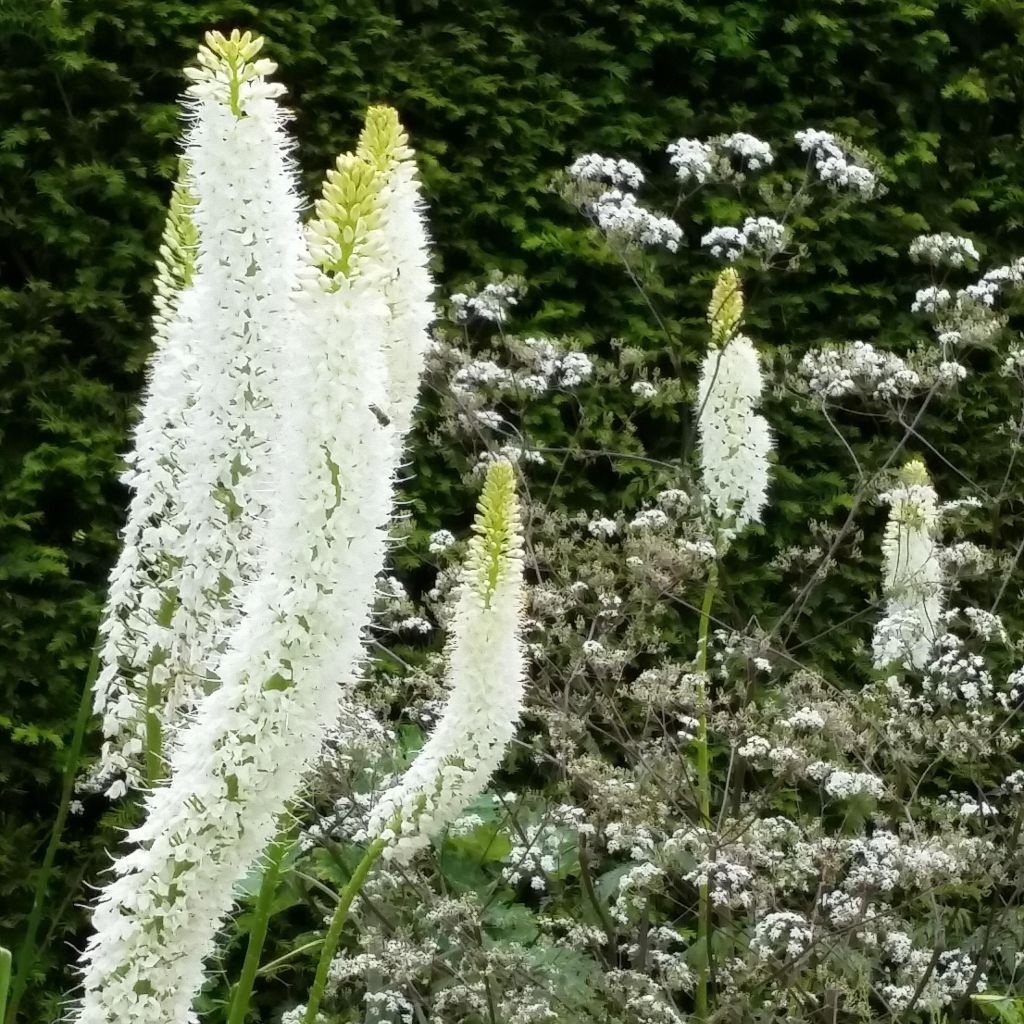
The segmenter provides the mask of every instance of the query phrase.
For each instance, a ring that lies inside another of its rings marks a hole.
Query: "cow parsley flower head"
[[[438,554],[447,550],[455,544],[455,537],[450,531],[443,529],[434,532],[430,535],[428,543],[428,551],[433,554]]]
[[[702,237],[701,245],[709,249],[712,256],[731,262],[748,253],[758,256],[765,265],[775,256],[784,250],[789,240],[789,232],[781,223],[770,217],[747,217],[740,228],[723,226],[713,228]]]
[[[832,133],[814,129],[806,129],[795,133],[794,137],[803,152],[808,153],[814,163],[820,180],[832,190],[847,192],[865,199],[872,197],[878,191],[879,185],[876,174],[868,168],[856,162],[852,156],[848,146]]]
[[[751,944],[751,950],[757,954],[759,960],[766,961],[774,958],[783,962],[796,960],[807,950],[812,940],[812,929],[810,924],[801,914],[785,911],[770,913],[757,924]]]
[[[658,392],[657,386],[646,380],[634,381],[630,388],[630,393],[634,396],[643,400],[647,400],[655,397]]]
[[[979,261],[980,255],[973,241],[965,237],[957,236],[947,232],[937,234],[921,235],[913,239],[909,248],[909,254],[912,260],[938,267],[960,268],[970,263],[975,264]]]
[[[734,132],[720,141],[721,148],[736,157],[745,169],[751,171],[761,170],[771,165],[774,160],[774,154],[769,144],[747,133],[741,132]]]
[[[500,763],[518,723],[523,694],[525,658],[521,637],[523,593],[522,535],[513,466],[506,461],[495,461],[488,467],[465,563],[447,651],[447,674],[451,692],[442,717],[403,779],[381,797],[371,815],[370,833],[390,838],[386,855],[403,861],[459,815],[483,789]]]
[[[594,182],[607,181],[613,185],[635,190],[643,184],[645,179],[641,170],[636,164],[624,159],[615,159],[593,153],[578,157],[568,169],[569,174],[581,181]]]
[[[603,192],[588,204],[588,211],[600,229],[613,241],[628,246],[651,247],[663,246],[674,253],[677,249],[682,238],[682,229],[672,218],[652,213],[640,204],[634,194],[613,188]]]
[[[764,387],[759,358],[751,340],[736,331],[742,311],[738,279],[732,271],[724,271],[717,282],[709,311],[713,339],[722,339],[710,348],[703,361],[698,387],[698,422],[702,484],[711,509],[720,522],[720,530],[724,539],[729,539],[751,522],[758,521],[767,498],[769,468],[768,457],[773,445],[768,424],[756,411]]]
[[[908,396],[920,388],[922,383],[920,374],[898,355],[876,349],[871,343],[859,341],[812,350],[802,358],[799,368],[809,392],[822,400],[840,398],[853,393],[879,400],[890,400]]]
[[[675,168],[677,179],[683,184],[695,183],[702,186],[712,176],[713,161],[712,148],[706,143],[694,139],[680,138],[667,147],[670,164]]]
[[[940,626],[944,602],[943,585],[944,577],[938,539],[939,519],[938,499],[923,462],[914,458],[901,471],[899,485],[881,497],[891,506],[882,544],[883,564],[883,589],[886,600],[885,615],[876,627],[873,641],[874,665],[880,669],[896,662],[918,669],[926,667]]]

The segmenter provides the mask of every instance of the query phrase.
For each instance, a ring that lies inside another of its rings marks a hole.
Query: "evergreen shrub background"
[[[703,314],[714,266],[696,247],[647,267],[649,285],[672,336],[658,333],[626,276],[549,187],[550,175],[583,151],[629,157],[660,174],[645,193],[652,206],[673,201],[663,146],[674,138],[745,129],[785,149],[777,165],[801,170],[800,155],[786,142],[800,126],[838,129],[880,157],[891,173],[884,199],[796,226],[813,250],[797,272],[751,285],[749,323],[783,360],[827,339],[878,338],[897,347],[925,328],[906,313],[921,276],[905,259],[906,242],[920,231],[960,230],[990,244],[989,265],[1024,252],[1023,6],[1015,0],[813,0],[683,3],[678,0],[481,0],[469,5],[432,0],[262,3],[131,0],[4,0],[0,5],[0,786],[0,943],[16,945],[59,794],[60,777],[126,498],[116,477],[148,350],[151,272],[175,157],[180,69],[207,28],[250,27],[265,34],[294,108],[304,182],[311,194],[337,151],[352,145],[365,105],[383,100],[398,106],[421,160],[438,250],[438,278],[446,292],[495,268],[526,275],[531,289],[521,309],[534,331],[569,332],[602,354],[615,337],[691,387],[704,341]],[[803,540],[812,513],[839,523],[848,504],[849,459],[819,418],[800,417],[780,395],[767,412],[784,438],[765,538],[752,537],[730,586],[744,595],[739,621],[785,596],[763,553]],[[67,942],[81,940],[83,883],[106,865],[96,799],[73,822],[47,902],[55,924],[45,948],[49,1013],[69,976],[61,973]],[[1011,412],[1005,394],[975,394],[968,381],[959,400],[924,422],[923,431],[951,462],[997,490],[1007,444],[992,432]],[[677,457],[685,440],[677,408],[653,403],[630,434],[621,425],[635,404],[624,388],[619,408],[606,392],[577,439],[581,446]],[[460,456],[420,445],[409,490],[418,528],[399,561],[413,569],[426,530],[461,522],[473,499],[459,479]],[[597,458],[558,479],[567,508],[635,508],[646,494],[643,464]],[[874,574],[863,565],[846,567],[814,596],[794,634],[810,638],[862,605]],[[974,526],[983,539],[1023,535],[1024,485],[1016,479],[1011,500],[986,510]],[[894,425],[859,419],[842,425],[869,466],[900,436]],[[682,226],[694,246],[708,220],[729,224],[741,210],[720,193]],[[952,498],[963,482],[937,458],[928,457],[941,494]],[[825,642],[815,656],[841,668],[843,653]]]

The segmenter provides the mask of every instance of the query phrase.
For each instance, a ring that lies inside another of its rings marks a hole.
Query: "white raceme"
[[[383,341],[388,383],[387,413],[393,421],[398,438],[404,438],[410,428],[419,390],[423,363],[431,341],[429,326],[435,315],[431,300],[433,282],[428,269],[429,245],[415,162],[405,134],[392,107],[379,106],[369,108],[356,153],[378,170],[385,180],[379,196],[380,211],[379,239],[382,250],[379,260],[384,298],[388,307]]]
[[[409,152],[394,113],[388,113],[378,161],[346,153],[329,174],[307,234],[309,255],[285,308],[296,350],[267,381],[268,409],[245,407],[248,415],[276,414],[273,447],[253,470],[271,504],[264,529],[259,576],[244,590],[241,614],[218,661],[219,686],[201,699],[170,751],[170,781],[148,794],[145,823],[128,836],[137,847],[114,864],[115,879],[102,891],[94,916],[95,934],[85,955],[84,998],[76,1019],[83,1024],[192,1024],[197,1018],[191,1006],[203,980],[203,964],[234,901],[234,886],[259,857],[349,696],[359,667],[378,575],[384,563],[394,500],[394,480],[404,441],[395,422],[412,418],[430,309],[424,295],[422,233],[408,230],[414,249],[403,255],[388,248],[404,244],[403,224],[420,225],[419,200]],[[208,59],[211,74],[200,82],[205,94],[231,111],[239,78]],[[208,36],[210,49],[249,60],[253,40]],[[393,389],[389,371],[389,344],[393,363],[402,362],[402,380]],[[394,285],[406,266],[411,267],[407,294]],[[243,80],[237,116],[249,116]],[[392,171],[406,161],[400,188]],[[392,158],[389,148],[401,139],[402,152]]]
[[[738,275],[730,269],[722,272],[715,287],[709,312],[712,335],[712,345],[703,361],[699,380],[697,404],[702,486],[723,538],[728,540],[750,523],[759,520],[767,498],[769,475],[769,454],[772,449],[771,433],[766,420],[755,411],[761,398],[763,383],[759,358],[751,340],[736,331],[742,315],[742,297]]]
[[[104,717],[105,749],[99,773],[113,796],[141,782],[140,754],[150,754],[149,782],[162,774],[161,759],[182,716],[216,680],[216,661],[237,618],[245,587],[258,572],[267,480],[260,475],[277,415],[269,398],[294,329],[291,301],[303,249],[290,140],[278,101],[283,88],[266,80],[273,63],[256,59],[260,42],[250,39],[245,49],[202,49],[187,102],[182,185],[175,190],[157,282],[157,350],[126,481],[134,489],[121,557],[112,574],[94,708]]]
[[[882,544],[883,566],[883,591],[886,599],[885,614],[875,628],[873,639],[874,663],[879,669],[898,663],[907,668],[921,669],[926,666],[941,625],[940,619],[944,606],[944,577],[939,540],[939,509],[937,496],[922,462],[915,458],[903,468],[899,485],[882,497],[891,507]]]
[[[482,791],[501,762],[518,725],[525,677],[525,656],[521,638],[523,595],[522,539],[513,469],[509,462],[496,461],[488,469],[461,582],[447,650],[447,676],[450,692],[443,716],[401,781],[383,795],[371,814],[370,834],[392,840],[384,855],[404,860],[463,812]]]
[[[133,490],[118,559],[110,574],[108,595],[100,630],[100,666],[94,689],[94,711],[102,716],[104,743],[92,780],[114,798],[143,783],[143,755],[147,745],[146,711],[150,692],[161,694],[168,677],[164,667],[153,663],[172,643],[168,619],[173,605],[173,560],[177,542],[181,462],[188,461],[187,446],[197,441],[184,428],[185,411],[194,394],[195,368],[193,329],[198,297],[190,285],[195,274],[197,237],[191,213],[194,202],[181,176],[173,188],[157,267],[154,330],[156,349],[149,363],[147,385],[122,481]]]

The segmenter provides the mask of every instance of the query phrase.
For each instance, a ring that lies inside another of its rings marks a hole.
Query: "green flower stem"
[[[270,847],[253,917],[253,923],[249,933],[247,949],[241,973],[231,998],[227,1024],[243,1024],[248,1011],[254,982],[259,969],[260,960],[267,932],[274,898],[276,894],[284,862],[294,842],[293,828],[289,826],[280,830]]]
[[[73,792],[86,727],[92,709],[92,692],[99,665],[98,651],[94,649],[82,692],[64,774],[61,797],[33,897],[33,901],[23,938],[18,950],[17,967],[10,985],[10,1000],[3,1019],[7,1024],[14,1024],[37,954],[36,941],[51,876]],[[9,961],[6,969],[9,975],[10,967]],[[0,965],[0,976],[5,969]]]
[[[10,951],[0,946],[0,1020],[4,1019],[7,1002],[11,973],[11,969],[12,959]]]
[[[369,847],[341,893],[322,948],[313,986],[310,992],[303,1024],[314,1024],[321,1004],[326,986],[329,968],[337,950],[349,909],[355,897],[362,887],[371,868],[381,855],[387,844],[386,840],[378,838]]]
[[[162,688],[152,683],[153,671],[151,666],[146,688],[146,709],[145,722],[146,744],[145,758],[147,787],[153,788],[163,779],[164,771],[162,756],[162,727],[158,711],[161,703]]]
[[[710,765],[707,725],[707,695],[705,683],[708,655],[708,642],[712,607],[718,587],[718,565],[715,561],[710,570],[701,607],[696,668],[698,679],[698,728],[696,740],[697,786],[700,826],[708,830],[711,826],[711,798]],[[695,995],[695,1018],[702,1024],[708,1019],[708,985],[711,955],[711,906],[708,883],[703,881],[699,889],[698,945],[702,954]]]

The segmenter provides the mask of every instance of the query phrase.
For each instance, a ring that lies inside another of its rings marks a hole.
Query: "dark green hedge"
[[[1024,67],[1020,59],[1024,8],[1017,0],[811,0],[683,3],[678,0],[484,0],[458,4],[436,0],[314,0],[262,3],[137,0],[8,0],[0,5],[0,780],[0,943],[16,942],[50,818],[125,498],[115,479],[147,348],[150,274],[175,155],[178,74],[205,28],[251,27],[266,34],[294,104],[305,181],[311,191],[336,151],[351,144],[365,105],[382,100],[398,105],[422,159],[443,280],[450,286],[495,267],[525,274],[533,287],[526,309],[538,328],[574,331],[600,348],[619,335],[669,364],[693,365],[701,342],[710,262],[692,251],[659,268],[655,289],[674,335],[670,346],[650,333],[644,308],[618,269],[587,258],[592,248],[574,216],[547,188],[549,175],[581,151],[600,150],[665,168],[660,151],[670,139],[744,128],[774,142],[807,125],[842,130],[885,159],[894,174],[885,200],[808,227],[815,251],[797,274],[758,289],[751,315],[762,336],[799,351],[824,338],[871,337],[884,325],[891,341],[919,332],[904,313],[916,283],[901,253],[917,231],[961,228],[991,243],[996,258],[1023,249],[1024,157],[1020,149]],[[770,533],[778,544],[800,537],[816,503],[841,489],[834,476],[843,452],[815,420],[802,420],[781,404],[772,412],[785,437]],[[947,458],[983,481],[999,446],[990,428],[1007,413],[1001,402],[967,390],[952,419],[932,421]],[[470,504],[448,464],[437,454],[417,460],[419,516],[425,526],[446,521]],[[87,841],[99,809],[89,806],[49,898],[55,908],[76,895],[67,884],[103,863]],[[649,451],[678,453],[678,423],[671,413],[654,413],[640,425]],[[566,503],[615,505],[605,474],[565,480]],[[851,605],[839,582],[808,613],[819,624]],[[1020,530],[1020,500],[996,511],[992,530]],[[77,920],[67,912],[49,947],[56,962]],[[756,602],[772,598],[771,582],[740,578]],[[932,464],[948,493],[960,482]],[[862,439],[868,451],[884,442],[868,433]]]

